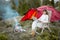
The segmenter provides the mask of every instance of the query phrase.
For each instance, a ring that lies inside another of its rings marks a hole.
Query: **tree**
[[[54,0],[49,0],[49,5],[54,7]]]
[[[15,0],[11,0],[11,5],[12,9],[16,9],[16,5],[14,1]]]
[[[27,4],[25,0],[19,0],[18,8],[17,9],[18,13],[20,13],[20,15],[24,15],[27,11],[28,10],[30,5],[28,5],[28,2]]]
[[[41,7],[43,4],[43,0],[40,0],[41,4],[40,2]]]
[[[60,0],[59,1],[59,11],[60,9]]]
[[[43,0],[43,5],[48,5],[49,4],[49,0]]]

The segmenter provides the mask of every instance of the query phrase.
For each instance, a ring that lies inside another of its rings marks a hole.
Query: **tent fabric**
[[[49,10],[52,12],[51,16],[50,21],[54,22],[55,21],[60,20],[60,11],[58,11],[54,8],[51,6],[40,6],[42,7],[38,7],[37,10],[41,12],[43,12],[43,10],[46,10],[44,9]],[[40,14],[41,14],[41,13],[40,12]]]
[[[35,9],[33,8],[31,9],[29,9],[25,16],[20,20],[23,21],[32,19],[33,16],[36,16],[37,13]]]
[[[50,6],[43,6],[36,8],[38,10],[32,9],[28,10],[28,11],[24,17],[23,16],[22,21],[28,20],[33,18],[32,17],[34,13],[35,12],[36,12],[35,15],[36,18],[42,17],[41,16],[43,12],[43,10],[47,10],[53,12],[51,14],[50,21],[53,22],[59,20],[60,20],[60,11],[57,11],[54,7]]]

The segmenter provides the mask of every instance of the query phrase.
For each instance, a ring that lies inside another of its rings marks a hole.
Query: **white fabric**
[[[37,20],[44,22],[48,22],[48,15],[44,15],[44,14]]]
[[[32,23],[32,30],[36,30],[36,27],[42,28],[42,27],[47,26],[44,24],[42,22],[49,22],[49,20],[48,20],[48,15],[44,15],[44,14],[38,19],[37,20],[33,21],[33,23]],[[39,22],[39,21],[42,21],[42,22]],[[39,21],[38,20],[39,20]]]
[[[38,20],[34,20],[36,21],[33,21],[32,26],[32,30],[36,30],[34,29],[38,26],[37,25]]]

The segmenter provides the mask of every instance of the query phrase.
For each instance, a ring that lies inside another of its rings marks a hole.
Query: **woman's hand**
[[[33,16],[32,18],[33,20],[37,20],[37,18]]]

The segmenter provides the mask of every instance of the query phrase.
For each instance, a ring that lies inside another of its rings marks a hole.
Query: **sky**
[[[60,1],[58,0],[53,0],[56,1]]]
[[[55,1],[55,3],[60,0],[53,0]]]

